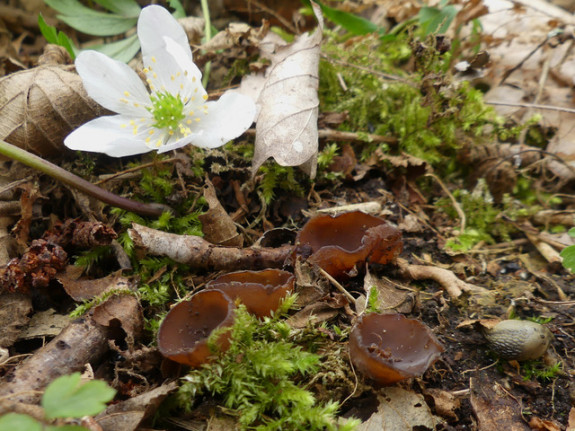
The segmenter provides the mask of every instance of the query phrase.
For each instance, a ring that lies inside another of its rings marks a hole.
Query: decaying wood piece
[[[481,287],[460,280],[453,272],[439,267],[423,265],[412,265],[403,259],[397,259],[397,264],[403,276],[415,280],[432,279],[441,285],[444,290],[448,293],[451,298],[458,298],[463,292],[476,293],[484,293],[488,291]]]
[[[292,250],[293,246],[284,246],[276,248],[240,248],[217,246],[210,243],[199,237],[166,233],[137,224],[133,224],[133,228],[127,231],[137,247],[143,248],[147,253],[155,255],[166,256],[179,263],[186,264],[198,269],[217,270],[280,268]]]
[[[83,370],[86,364],[96,362],[108,350],[107,335],[107,330],[94,322],[91,317],[84,317],[73,322],[49,343],[40,349],[13,371],[6,376],[0,384],[0,400],[9,398],[13,402],[18,402],[32,404],[38,402],[42,390],[51,382],[60,376]]]

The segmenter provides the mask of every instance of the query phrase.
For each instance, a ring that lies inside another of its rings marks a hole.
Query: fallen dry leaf
[[[117,290],[132,289],[132,284],[129,279],[122,277],[120,272],[116,272],[104,277],[97,279],[78,279],[81,275],[82,271],[77,270],[78,267],[72,266],[68,266],[63,274],[59,274],[57,278],[62,285],[67,294],[76,301],[84,301],[100,295],[111,290]]]
[[[78,75],[60,66],[44,66],[11,74],[0,79],[0,138],[14,145],[42,156],[61,154],[64,149],[63,140],[73,129],[103,113],[103,109],[88,97]]]
[[[451,420],[458,421],[459,419],[455,411],[460,408],[460,400],[453,393],[441,389],[433,388],[429,388],[425,390],[425,395],[431,397],[433,404],[438,415]]]
[[[364,290],[369,298],[371,289],[376,289],[377,293],[377,299],[376,308],[382,312],[389,312],[408,313],[412,312],[416,302],[415,296],[412,292],[405,290],[401,290],[395,287],[392,283],[380,278],[373,276],[368,269],[364,278]]]
[[[202,230],[204,234],[204,239],[209,242],[216,245],[239,247],[243,247],[243,235],[239,234],[236,226],[234,222],[218,200],[215,189],[210,180],[206,178],[206,182],[204,188],[204,196],[209,206],[209,210],[198,217],[202,225]]]
[[[443,422],[442,419],[432,414],[422,395],[397,387],[389,387],[381,390],[378,394],[378,410],[366,421],[356,428],[356,431],[411,431],[414,429],[437,429],[437,426]]]
[[[0,347],[10,347],[18,338],[22,328],[31,320],[28,316],[32,311],[32,302],[30,296],[19,293],[5,293],[0,296],[0,328],[3,328],[0,332]]]
[[[51,308],[47,310],[36,312],[32,317],[27,327],[18,335],[21,340],[56,336],[67,326],[68,326],[71,320],[69,316],[64,314],[59,314],[53,309]]]
[[[110,406],[102,413],[96,417],[97,423],[102,427],[103,431],[115,431],[117,430],[130,431],[138,429],[141,422],[154,414],[165,397],[176,390],[178,386],[176,382],[170,382],[137,396]]]
[[[318,7],[314,3],[314,10],[319,23],[318,27],[313,34],[306,33],[300,36],[291,44],[287,44],[281,39],[271,33],[265,37],[260,45],[262,56],[270,60],[271,64],[266,73],[265,80],[261,77],[248,79],[242,87],[252,85],[262,88],[257,99],[260,110],[256,125],[256,137],[252,173],[256,172],[266,159],[273,157],[281,166],[299,166],[312,177],[315,177],[318,148],[318,130],[317,126],[319,105],[319,101],[317,92],[319,79],[318,75],[320,46],[323,28],[323,20]]]
[[[144,322],[141,306],[137,298],[131,295],[121,294],[110,298],[98,306],[94,308],[93,319],[96,323],[106,327],[114,327],[117,321],[126,334],[126,342],[131,349],[136,341],[143,332]]]
[[[471,391],[470,400],[473,411],[477,421],[478,431],[495,431],[499,430],[518,431],[527,431],[530,429],[523,421],[521,415],[521,407],[517,400],[512,398],[498,383],[490,380],[485,373],[481,373],[479,378],[470,378],[470,387]]]

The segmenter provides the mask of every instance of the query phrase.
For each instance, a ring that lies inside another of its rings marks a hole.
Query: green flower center
[[[183,101],[178,97],[166,92],[157,94],[150,96],[152,107],[148,109],[152,114],[156,122],[153,126],[159,129],[166,129],[173,130],[177,129],[180,122],[185,118]]]

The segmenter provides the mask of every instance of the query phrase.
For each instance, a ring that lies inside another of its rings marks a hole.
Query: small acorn
[[[535,322],[520,320],[504,320],[491,327],[483,326],[483,335],[487,339],[489,347],[503,359],[515,360],[519,361],[536,359],[542,356],[549,346],[552,336],[550,331],[544,326]]]

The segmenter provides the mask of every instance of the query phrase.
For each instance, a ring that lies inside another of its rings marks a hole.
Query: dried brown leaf
[[[368,420],[355,429],[358,431],[374,431],[378,430],[395,431],[410,431],[414,429],[436,429],[443,421],[438,417],[433,415],[429,407],[425,402],[422,395],[397,387],[389,387],[381,390],[377,396],[379,405],[377,412],[372,415]]]
[[[65,272],[57,277],[67,294],[76,301],[84,301],[103,294],[108,291],[115,290],[131,289],[132,283],[126,278],[121,276],[121,272],[116,272],[102,278],[96,279],[79,279],[82,271],[81,269],[78,274],[73,274],[79,267],[72,266],[68,266]]]
[[[243,235],[239,234],[236,226],[232,219],[218,200],[215,189],[212,183],[206,179],[206,184],[204,188],[204,196],[209,206],[209,210],[198,217],[201,222],[205,240],[213,244],[218,245],[239,247],[243,247]]]
[[[103,113],[103,109],[87,96],[80,77],[67,68],[58,66],[41,66],[33,69],[17,72],[0,79],[0,138],[14,145],[42,156],[56,155],[64,151],[63,140],[75,128]]]
[[[0,296],[0,327],[3,329],[0,332],[0,347],[10,347],[18,338],[22,327],[26,325],[30,319],[28,316],[32,310],[32,303],[29,296],[18,293],[5,293]]]
[[[317,6],[313,6],[320,24],[313,34],[306,33],[300,36],[291,44],[282,44],[270,34],[264,38],[260,47],[263,56],[271,60],[271,65],[266,72],[266,77],[258,99],[258,104],[261,109],[257,120],[255,149],[252,172],[256,172],[266,159],[273,157],[281,166],[299,166],[311,176],[315,176],[318,147],[318,131],[317,127],[319,100],[317,95],[319,58],[323,26],[323,20]]]
[[[134,296],[128,295],[118,295],[110,298],[100,305],[94,308],[93,318],[96,323],[106,327],[113,327],[118,321],[126,334],[126,339],[128,346],[132,347],[143,331],[144,321],[141,306],[139,302]]]
[[[166,396],[175,391],[178,387],[176,382],[170,382],[156,388],[140,395],[110,406],[95,419],[104,431],[113,431],[120,430],[129,431],[138,429],[141,422],[154,414],[159,406]]]

